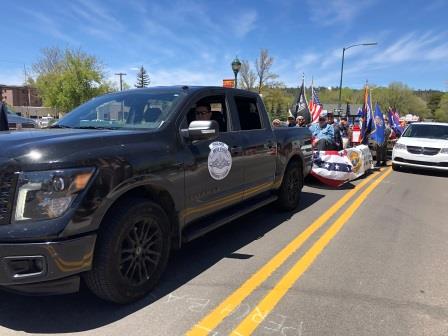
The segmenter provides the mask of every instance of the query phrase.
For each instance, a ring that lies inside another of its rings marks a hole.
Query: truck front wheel
[[[300,201],[301,192],[303,185],[303,176],[302,171],[300,167],[299,162],[294,161],[289,163],[286,169],[284,174],[282,183],[280,188],[278,192],[278,199],[277,204],[280,209],[290,211],[295,209],[298,205]]]
[[[86,274],[84,278],[87,285],[92,292],[104,300],[122,304],[137,300],[146,295],[157,283],[166,267],[170,250],[169,225],[168,217],[162,208],[154,202],[133,198],[117,203],[108,215],[99,232],[95,252],[92,270]]]

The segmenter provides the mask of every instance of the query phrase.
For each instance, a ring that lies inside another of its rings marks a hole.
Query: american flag
[[[316,91],[315,91],[313,87],[312,88],[312,95],[311,99],[309,103],[309,108],[311,116],[312,122],[313,123],[317,123],[322,110],[322,104],[321,104],[318,96]]]
[[[313,162],[313,166],[310,174],[323,183],[332,187],[338,187],[350,180],[353,174],[353,165],[347,155],[347,153],[344,149],[343,151],[318,151],[314,152]]]

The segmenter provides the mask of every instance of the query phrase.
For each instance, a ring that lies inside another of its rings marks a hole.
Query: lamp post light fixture
[[[234,87],[237,88],[237,78],[238,72],[239,72],[241,67],[241,63],[239,59],[236,57],[231,64],[232,68],[232,69],[234,73],[235,78]]]
[[[340,110],[342,105],[341,104],[342,83],[343,73],[344,63],[344,59],[345,51],[353,47],[360,46],[370,46],[379,44],[376,42],[372,42],[374,43],[364,43],[351,45],[343,48],[342,56],[341,73],[340,79],[339,92],[338,109]]]

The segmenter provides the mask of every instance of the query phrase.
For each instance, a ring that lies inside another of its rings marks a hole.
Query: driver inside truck
[[[218,123],[220,131],[223,132],[225,131],[225,123],[221,112],[213,112],[212,113],[210,104],[201,104],[203,103],[196,105],[195,112],[195,116],[196,116],[195,120],[214,120]]]

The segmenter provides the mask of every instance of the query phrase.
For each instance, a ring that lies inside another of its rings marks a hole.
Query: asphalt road
[[[348,185],[342,190],[327,189],[311,181],[304,189],[301,206],[296,213],[279,213],[272,207],[267,207],[244,217],[188,245],[173,256],[161,284],[148,298],[129,306],[110,305],[97,299],[84,290],[78,294],[56,297],[24,297],[0,291],[0,335],[79,333],[90,335],[169,335],[199,335],[210,329],[209,335],[344,335],[448,335],[448,176],[441,174],[427,173],[391,172],[389,168]],[[327,210],[331,212],[326,219],[321,217]]]

